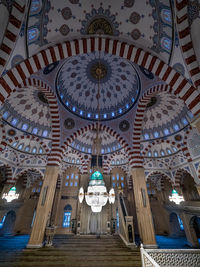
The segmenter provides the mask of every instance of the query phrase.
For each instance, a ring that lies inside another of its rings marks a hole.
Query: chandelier
[[[169,200],[177,204],[178,206],[183,200],[184,202],[184,200],[183,196],[180,196],[174,188],[172,191],[172,196],[169,196]]]
[[[107,193],[107,191],[103,178],[103,176],[100,171],[100,165],[102,168],[101,146],[101,139],[99,135],[99,131],[100,125],[99,126],[100,110],[100,105],[99,101],[100,97],[100,79],[102,76],[102,69],[100,65],[100,53],[99,55],[99,62],[98,66],[95,71],[96,71],[96,75],[98,78],[98,87],[97,100],[98,120],[96,126],[97,126],[96,131],[96,137],[93,141],[92,154],[93,173],[90,177],[89,184],[87,190],[84,195],[84,192],[83,187],[80,188],[79,193],[79,199],[80,203],[82,203],[85,195],[86,204],[87,203],[91,208],[92,212],[101,212],[103,205],[104,207],[109,199],[109,204],[113,204],[115,201],[115,193],[113,188],[110,189],[109,193]]]
[[[109,203],[112,204],[115,202],[115,193],[113,188],[110,189],[109,193],[107,193],[107,188],[106,190],[105,184],[103,180],[103,176],[99,171],[95,171],[91,176],[90,178],[89,185],[87,189],[87,193],[86,191],[84,195],[84,192],[83,187],[80,188],[79,193],[79,202],[82,203],[85,195],[85,198],[87,205],[91,206],[92,213],[93,212],[101,212],[102,208],[102,207],[106,205],[108,200],[109,200]]]
[[[12,200],[17,199],[19,198],[19,194],[16,193],[16,187],[12,187],[9,191],[8,193],[4,193],[2,196],[2,199],[6,199],[7,202],[11,202]]]

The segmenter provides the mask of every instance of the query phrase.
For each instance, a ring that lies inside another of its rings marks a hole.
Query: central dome
[[[98,99],[99,97],[100,111],[100,120],[107,120],[121,116],[133,107],[136,102],[140,92],[140,80],[133,63],[117,56],[102,52],[93,52],[95,53],[84,54],[72,57],[64,62],[64,63],[58,72],[56,82],[56,90],[62,104],[70,111],[77,115],[90,120],[98,120],[98,112],[97,108],[98,104]],[[100,93],[98,96],[98,85]]]

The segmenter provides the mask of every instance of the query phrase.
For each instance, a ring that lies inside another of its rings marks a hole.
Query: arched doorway
[[[185,234],[182,222],[180,218],[177,214],[173,212],[173,213],[170,214],[170,235],[174,237],[186,236],[185,235]]]
[[[1,235],[12,235],[13,233],[14,226],[16,219],[16,215],[15,211],[11,210],[12,211],[9,211],[6,215],[3,226],[1,230]]]
[[[194,228],[197,238],[200,239],[200,217],[199,216],[195,216],[191,218],[190,222],[190,226]]]
[[[100,234],[101,230],[100,232],[100,219],[101,213],[97,213],[91,212],[90,217],[89,224],[89,228],[90,234]]]

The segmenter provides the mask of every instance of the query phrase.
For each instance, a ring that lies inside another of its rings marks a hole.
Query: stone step
[[[141,263],[140,252],[138,248],[133,248],[133,249],[126,247],[118,236],[101,236],[101,238],[96,238],[96,236],[72,236],[74,235],[66,236],[61,235],[55,237],[53,241],[54,247],[35,249],[26,249],[22,251],[16,251],[13,253],[8,252],[4,249],[3,253],[8,256],[0,256],[0,266],[19,267],[42,267],[46,266],[51,267],[62,267],[66,266],[73,267],[107,267],[105,266],[114,267],[127,267],[131,266],[138,267],[142,267]]]

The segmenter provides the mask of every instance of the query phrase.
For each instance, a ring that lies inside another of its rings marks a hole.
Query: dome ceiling
[[[39,91],[33,87],[26,88],[21,88],[14,92],[5,103],[2,108],[3,118],[13,126],[28,132],[32,133],[46,137],[50,135],[51,120],[48,103],[43,93]]]
[[[95,130],[91,130],[80,136],[72,143],[72,147],[82,152],[91,153],[92,151],[92,149],[93,141],[96,136],[96,132]],[[108,133],[101,131],[100,132],[100,137],[102,141],[101,152],[103,154],[113,152],[120,149],[121,147],[118,141],[112,136]]]
[[[101,52],[102,53],[96,52],[88,54],[83,54],[79,56],[72,57],[64,62],[57,75],[56,83],[57,93],[63,105],[69,110],[75,114],[84,118],[94,120],[98,119],[98,97],[99,99],[99,108],[100,120],[112,119],[121,116],[131,108],[136,102],[140,92],[140,79],[133,64],[130,62],[122,58]]]
[[[162,92],[151,98],[151,101],[147,105],[144,116],[143,123],[143,134],[145,139],[153,139],[172,134],[173,133],[179,131],[189,123],[190,118],[192,115],[188,110],[183,101],[173,95],[165,92]]]
[[[30,55],[36,52],[40,47],[59,40],[63,40],[77,38],[77,35],[83,35],[102,34],[121,38],[149,48],[159,54],[168,61],[172,50],[173,28],[173,16],[171,12],[170,0],[147,1],[133,0],[123,0],[114,2],[110,0],[103,1],[95,0],[70,0],[66,1],[60,0],[48,0],[42,3],[42,0],[35,0],[30,9],[27,34],[27,41]]]

